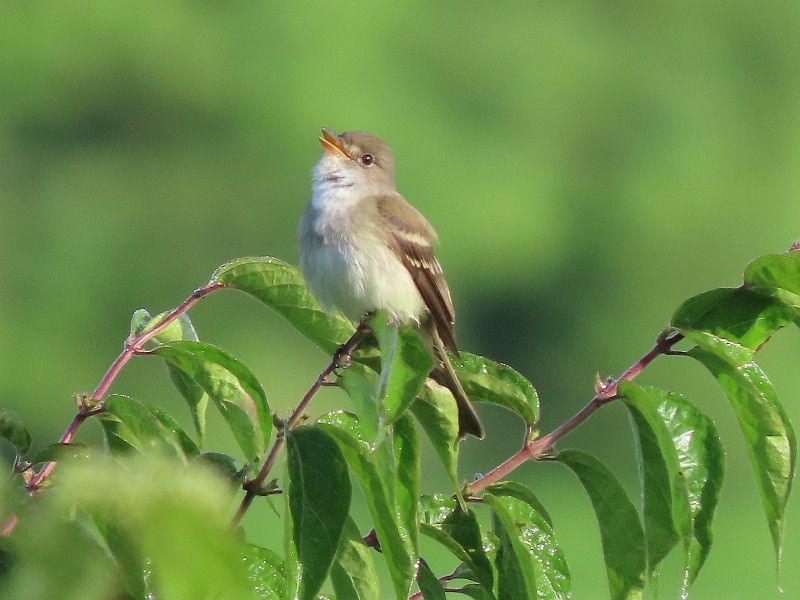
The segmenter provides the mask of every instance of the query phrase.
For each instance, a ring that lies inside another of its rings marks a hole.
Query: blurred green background
[[[122,346],[132,311],[142,306],[154,313],[175,306],[226,260],[245,255],[273,255],[296,264],[296,225],[309,193],[309,171],[319,154],[318,128],[367,130],[387,140],[396,154],[398,188],[433,222],[443,242],[440,251],[459,314],[458,331],[462,348],[509,363],[531,379],[541,395],[544,431],[562,422],[591,398],[594,374],[616,375],[646,351],[681,300],[712,287],[736,285],[749,259],[786,249],[800,234],[800,8],[796,0],[676,2],[555,2],[547,1],[362,3],[69,0],[57,3],[4,1],[0,7],[0,403],[13,408],[33,430],[37,446],[56,440],[74,412],[71,393],[91,391]],[[701,600],[740,598],[800,598],[800,512],[795,498],[790,502],[781,595],[777,588],[769,538],[741,437],[724,398],[700,367],[682,358],[660,359],[640,380],[682,392],[717,420],[728,453],[727,476],[716,524],[716,545],[691,597]],[[234,352],[261,377],[273,407],[283,414],[308,386],[327,358],[287,325],[241,294],[215,294],[191,312],[201,338]],[[588,502],[573,477],[555,465],[531,465],[518,472],[548,504],[571,566],[576,599],[606,597],[599,538]],[[597,453],[638,494],[628,418],[620,406],[610,406],[561,443]],[[522,431],[516,418],[483,406],[489,436],[464,444],[463,477],[489,469],[519,447]],[[761,359],[795,423],[800,423],[797,331],[787,331],[770,342]],[[141,358],[125,371],[113,390],[165,405],[188,425],[185,412],[155,359]],[[248,516],[250,541],[275,546],[283,527],[265,506]],[[314,406],[319,412],[345,405],[345,395],[327,390]],[[679,561],[673,560],[663,581],[664,597],[674,597]],[[233,448],[219,421],[214,422],[211,449]],[[436,461],[429,462],[426,492],[440,489]],[[94,424],[81,432],[85,439],[99,439]]]

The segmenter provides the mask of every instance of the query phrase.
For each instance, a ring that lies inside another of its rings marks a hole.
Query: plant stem
[[[57,442],[61,444],[70,443],[83,423],[90,417],[103,412],[103,399],[118,375],[133,356],[142,352],[145,344],[184,314],[202,298],[213,292],[226,287],[222,284],[215,283],[194,291],[185,301],[149,330],[137,337],[133,332],[126,340],[124,348],[108,369],[90,397],[79,399],[79,410]],[[44,464],[40,470],[34,474],[26,486],[29,495],[34,496],[51,475],[57,464],[55,460]],[[14,529],[18,520],[16,515],[11,515],[0,530],[0,536],[10,534]]]
[[[536,439],[526,444],[522,449],[491,471],[474,480],[467,488],[472,493],[480,492],[489,486],[503,479],[527,460],[541,460],[549,456],[555,443],[565,436],[581,424],[599,408],[617,398],[618,387],[621,382],[633,380],[637,376],[658,356],[669,353],[674,345],[685,337],[679,333],[663,333],[655,343],[654,347],[615,380],[602,387],[586,406],[567,421],[545,436]]]
[[[362,321],[353,334],[334,356],[326,367],[321,371],[312,385],[284,423],[283,431],[279,432],[258,474],[244,485],[245,494],[232,520],[233,525],[238,525],[249,508],[256,496],[261,495],[261,488],[285,443],[286,432],[296,427],[301,419],[308,405],[320,388],[326,385],[330,376],[339,366],[341,357],[350,355],[362,340],[368,329],[368,325]]]

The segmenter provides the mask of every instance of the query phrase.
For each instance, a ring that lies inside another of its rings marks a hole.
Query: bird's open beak
[[[322,127],[322,135],[318,138],[325,152],[330,155],[338,154],[348,159],[351,158],[348,153],[339,137],[330,131]]]

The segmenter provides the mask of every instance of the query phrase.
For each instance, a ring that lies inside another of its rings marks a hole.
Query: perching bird
[[[323,128],[320,140],[325,152],[312,171],[312,196],[302,216],[299,229],[300,267],[309,289],[325,310],[338,312],[355,322],[378,310],[385,309],[391,322],[397,324],[417,324],[431,342],[437,364],[430,377],[450,389],[458,405],[459,438],[469,434],[482,439],[484,432],[482,424],[455,373],[445,350],[459,356],[454,333],[454,309],[442,269],[434,254],[433,245],[438,242],[437,234],[427,220],[396,191],[394,180],[394,162],[391,152],[383,141],[364,132],[348,132],[338,136]]]

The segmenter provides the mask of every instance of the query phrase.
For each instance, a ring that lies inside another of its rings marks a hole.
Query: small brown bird
[[[434,254],[433,245],[438,242],[437,234],[427,220],[396,191],[394,180],[394,162],[391,152],[383,141],[364,132],[348,132],[338,136],[324,129],[319,139],[325,152],[312,171],[312,196],[302,216],[299,231],[300,266],[309,289],[326,311],[336,311],[355,322],[377,310],[386,309],[391,322],[399,324],[418,324],[422,332],[430,338],[437,364],[430,377],[450,389],[458,405],[459,436],[472,435],[482,439],[484,433],[482,424],[455,373],[445,350],[459,355],[454,333],[454,309],[442,269]]]

